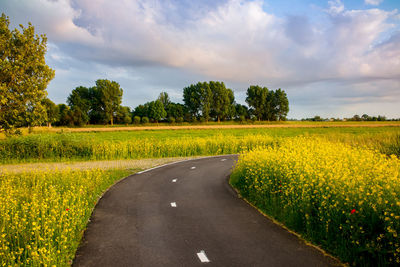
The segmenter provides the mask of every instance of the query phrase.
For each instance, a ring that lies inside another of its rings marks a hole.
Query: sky
[[[282,88],[288,95],[290,106],[288,118],[300,119],[317,115],[324,117],[351,117],[356,114],[383,115],[389,118],[400,118],[400,0],[394,0],[267,0],[261,1],[233,0],[60,0],[0,0],[0,11],[10,17],[10,29],[32,22],[37,34],[46,34],[48,39],[46,63],[57,72],[47,89],[49,98],[56,103],[64,103],[72,90],[79,86],[94,87],[96,79],[107,79],[117,81],[123,89],[123,105],[134,107],[157,98],[162,90],[169,94],[172,101],[182,103],[182,92],[184,87],[202,81],[222,81],[234,91],[237,103],[245,104],[246,90],[251,85],[265,86],[272,90]]]

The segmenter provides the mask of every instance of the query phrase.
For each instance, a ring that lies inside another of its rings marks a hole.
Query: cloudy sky
[[[12,28],[32,22],[37,33],[46,33],[48,40],[47,64],[57,71],[48,88],[49,97],[56,103],[64,103],[72,89],[80,85],[91,87],[99,77],[118,81],[124,91],[123,104],[131,107],[155,99],[162,90],[168,92],[174,102],[182,102],[182,88],[198,81],[220,80],[234,90],[237,102],[244,104],[248,86],[252,84],[266,86],[270,89],[282,88],[287,92],[290,103],[289,118],[300,118],[318,115],[325,117],[349,117],[355,114],[383,115],[400,118],[400,10],[400,0],[289,0],[285,1],[275,0],[253,1],[239,0],[28,0],[0,0],[0,10],[10,17]]]

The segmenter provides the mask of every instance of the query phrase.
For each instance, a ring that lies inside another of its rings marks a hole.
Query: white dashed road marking
[[[171,207],[177,207],[176,202],[171,202]]]
[[[221,161],[226,161],[226,159],[221,159]]]
[[[173,183],[177,182],[177,179],[173,179],[172,181]]]
[[[198,257],[202,263],[209,262],[210,262],[206,255],[204,250],[203,250],[198,253],[197,254]]]
[[[195,169],[197,167],[192,166],[194,167],[191,167],[191,169]]]

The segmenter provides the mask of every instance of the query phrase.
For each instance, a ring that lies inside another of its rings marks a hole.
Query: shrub
[[[134,116],[133,120],[134,122],[134,124],[140,124],[141,118],[138,116]]]
[[[169,123],[175,123],[175,118],[173,117],[169,117],[168,120]]]
[[[141,120],[143,124],[149,123],[149,118],[147,117],[142,117],[142,120]]]

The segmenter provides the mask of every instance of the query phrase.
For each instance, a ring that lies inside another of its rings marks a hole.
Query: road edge
[[[228,187],[232,189],[230,191],[234,192],[235,196],[240,199],[247,203],[250,206],[256,210],[263,216],[270,221],[281,228],[285,230],[289,233],[297,237],[300,241],[306,245],[315,249],[322,253],[324,256],[329,258],[334,262],[336,266],[344,266],[348,267],[349,265],[346,263],[341,262],[340,259],[337,258],[327,252],[322,248],[310,242],[305,239],[298,233],[290,229],[283,224],[272,217],[265,213],[240,194],[240,191],[233,186],[230,182],[231,175],[228,175],[227,180]]]
[[[72,267],[73,265],[77,255],[77,253],[83,244],[88,226],[91,221],[94,211],[96,208],[99,202],[108,191],[117,184],[130,177],[142,174],[159,168],[168,166],[179,163],[195,160],[217,157],[221,157],[237,155],[239,154],[226,154],[224,155],[202,156],[195,158],[188,159],[175,161],[163,164],[131,174],[127,176],[121,178],[117,180],[111,185],[97,198],[96,203],[91,211],[91,213],[81,237],[80,242],[74,254],[74,258],[73,258],[70,263]]]

